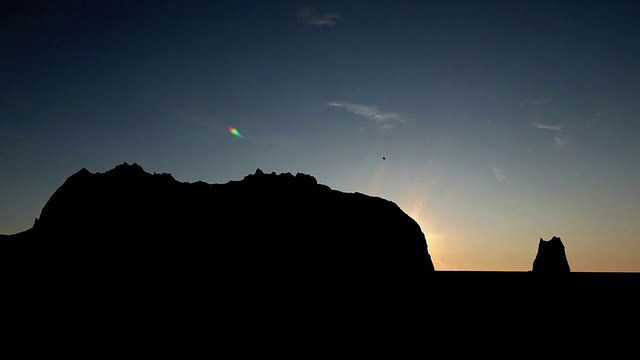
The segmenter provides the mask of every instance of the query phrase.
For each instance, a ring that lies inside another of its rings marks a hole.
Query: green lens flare
[[[235,127],[231,127],[231,125],[228,129],[230,133],[238,137],[242,137],[242,136],[239,132]]]

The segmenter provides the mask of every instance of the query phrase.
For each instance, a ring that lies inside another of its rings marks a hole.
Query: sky
[[[102,173],[124,162],[140,164],[147,172],[171,173],[177,181],[218,183],[239,180],[255,171],[305,173],[336,190],[368,194],[391,200],[421,225],[436,270],[530,271],[540,238],[561,237],[572,272],[640,271],[640,20],[640,5],[630,1],[548,0],[407,1],[308,1],[298,0],[264,1],[236,0],[201,1],[133,0],[60,1],[10,0],[0,4],[0,234],[13,234],[30,228],[53,192],[71,175],[82,168]],[[229,133],[229,126],[237,129],[241,137]]]

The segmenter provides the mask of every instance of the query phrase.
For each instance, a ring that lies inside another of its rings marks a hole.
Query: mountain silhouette
[[[334,354],[348,346],[358,351],[394,336],[426,329],[440,335],[443,344],[452,338],[493,345],[497,338],[490,325],[507,336],[521,338],[523,328],[538,329],[539,324],[564,332],[577,329],[622,328],[637,311],[636,295],[639,274],[571,273],[567,276],[539,276],[532,271],[511,272],[489,271],[435,271],[424,235],[416,222],[391,201],[359,193],[345,193],[318,183],[312,175],[264,173],[260,169],[242,179],[219,184],[177,182],[170,174],[149,174],[140,165],[124,163],[101,174],[82,169],[68,178],[51,196],[32,228],[17,234],[0,236],[0,257],[5,305],[14,332],[22,335],[36,328],[52,339],[72,333],[76,342],[91,344],[95,348],[112,348],[116,337],[132,341],[120,341],[116,346],[135,344],[164,351],[172,346],[180,355],[194,343],[201,344],[199,350],[209,349],[212,337],[219,352],[222,346],[236,350],[249,345],[262,351],[331,350]],[[554,325],[564,321],[568,327]],[[537,270],[543,260],[534,263]]]
[[[21,268],[63,271],[67,276],[101,278],[123,275],[129,277],[150,272],[168,277],[188,274],[191,280],[201,274],[221,282],[248,282],[259,284],[267,282],[281,286],[306,283],[315,285],[346,286],[351,283],[412,281],[416,281],[434,270],[425,238],[418,224],[391,201],[358,193],[341,192],[318,183],[313,176],[300,173],[266,174],[259,170],[239,181],[218,184],[178,182],[169,174],[150,174],[137,164],[124,163],[104,173],[92,173],[84,168],[71,176],[54,192],[31,229],[2,239],[4,262],[19,263]]]

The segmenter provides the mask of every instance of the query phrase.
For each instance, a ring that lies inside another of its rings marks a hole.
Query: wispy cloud
[[[562,126],[552,125],[535,122],[532,122],[531,125],[538,129],[547,130],[552,131],[561,132],[563,128]]]
[[[328,106],[338,108],[342,108],[349,112],[363,117],[375,123],[383,130],[390,130],[398,123],[403,123],[404,119],[397,113],[379,110],[378,106],[338,102],[335,101],[328,103]]]
[[[556,133],[553,137],[553,142],[557,149],[565,149],[570,148],[567,138],[564,134],[562,126],[545,124],[536,122],[532,122],[531,124],[534,128],[542,130],[550,131]]]
[[[306,7],[301,10],[298,14],[298,21],[306,25],[317,27],[331,27],[336,25],[341,19],[340,15],[335,13],[326,13],[322,14],[315,12],[311,7]]]
[[[493,172],[493,174],[497,182],[498,182],[505,185],[511,186],[512,184],[511,180],[506,176],[502,168],[501,168],[497,166],[492,166],[491,168]]]
[[[560,136],[555,136],[554,139],[554,143],[557,148],[565,148],[570,147],[566,138],[558,137]]]
[[[563,135],[563,127],[557,125],[543,124],[545,123],[532,122],[531,124],[534,128],[542,130],[550,131],[556,133],[553,138],[554,145],[559,149],[564,149],[569,148],[567,137]]]

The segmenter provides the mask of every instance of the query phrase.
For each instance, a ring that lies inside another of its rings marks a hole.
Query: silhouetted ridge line
[[[31,269],[72,269],[73,276],[93,276],[128,272],[151,271],[166,274],[187,274],[191,277],[208,276],[219,281],[239,281],[251,283],[274,282],[280,284],[327,283],[344,285],[372,281],[404,282],[419,281],[434,270],[424,235],[416,222],[391,201],[358,193],[345,193],[321,184],[310,174],[266,173],[259,169],[239,181],[218,184],[178,182],[169,174],[148,174],[140,165],[123,163],[104,173],[92,173],[84,168],[71,176],[54,192],[31,229],[7,238],[3,245],[14,239],[7,261],[19,262]]]

